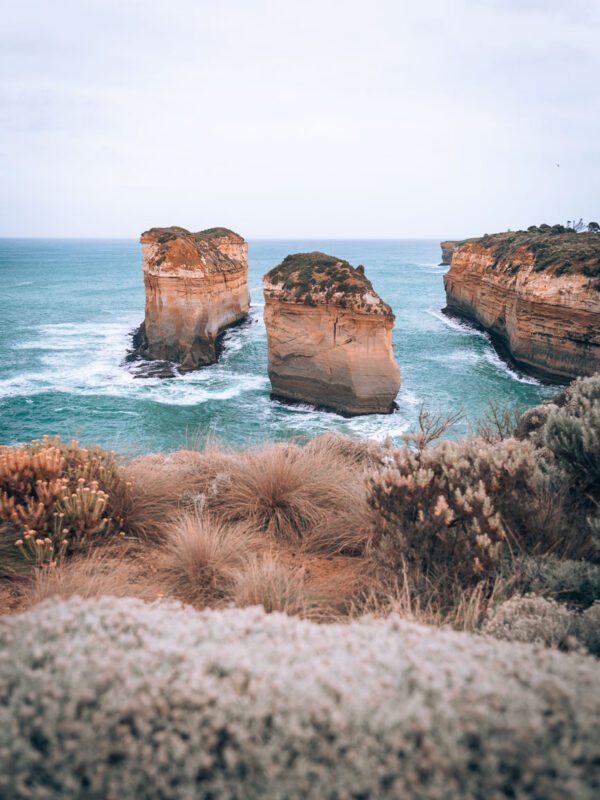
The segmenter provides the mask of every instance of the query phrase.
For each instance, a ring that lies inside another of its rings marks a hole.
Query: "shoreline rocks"
[[[532,231],[489,235],[461,243],[453,256],[450,270],[443,276],[447,300],[446,311],[480,324],[521,369],[543,380],[561,383],[600,371],[600,235],[536,229]]]
[[[225,228],[213,228],[193,234],[181,227],[151,228],[142,234],[143,268],[146,293],[145,319],[134,337],[134,349],[132,356],[151,360],[178,362],[180,372],[190,371],[217,361],[219,356],[218,337],[228,327],[242,320],[249,311],[250,298],[247,283],[247,244],[242,237]]]
[[[346,261],[319,252],[292,254],[264,276],[263,282],[268,349],[268,371],[272,386],[272,398],[299,403],[308,403],[349,416],[392,412],[400,385],[400,371],[394,358],[392,345],[393,311],[375,292],[362,267],[354,268]]]

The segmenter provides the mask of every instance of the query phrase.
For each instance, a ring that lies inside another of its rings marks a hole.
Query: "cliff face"
[[[146,358],[179,361],[181,371],[188,371],[217,361],[216,338],[223,329],[244,317],[249,309],[250,298],[247,285],[247,245],[242,237],[224,228],[211,229],[197,233],[192,233],[182,228],[152,228],[142,234],[143,268],[146,293],[145,321],[138,335],[138,354]]]
[[[452,257],[460,245],[461,243],[458,241],[452,241],[448,240],[440,243],[441,248],[442,252],[442,256],[441,265],[451,265]]]
[[[289,256],[264,277],[265,315],[268,343],[268,371],[274,397],[314,404],[350,415],[391,412],[400,386],[400,371],[394,359],[392,344],[393,314],[390,307],[379,298],[362,271],[339,259],[316,252]]]
[[[448,310],[478,322],[500,343],[505,346],[516,363],[533,375],[556,382],[566,382],[578,376],[592,374],[600,368],[600,236],[592,234],[559,233],[555,234],[518,232],[514,234],[499,234],[463,243],[453,257],[451,267],[444,277]]]

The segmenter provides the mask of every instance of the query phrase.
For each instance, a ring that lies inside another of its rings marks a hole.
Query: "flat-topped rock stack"
[[[560,226],[533,226],[526,231],[501,233],[463,241],[452,257],[451,267],[444,277],[448,311],[473,320],[489,331],[494,341],[506,349],[514,361],[526,371],[543,379],[564,382],[600,371],[600,233],[576,233]]]
[[[136,354],[146,358],[172,361],[180,363],[180,371],[189,371],[215,362],[218,358],[217,337],[227,327],[243,318],[249,310],[250,298],[247,283],[247,244],[241,236],[225,228],[212,228],[194,234],[181,227],[151,228],[141,235],[144,278],[146,293],[145,320],[138,333]]]
[[[318,252],[291,254],[264,276],[265,316],[268,345],[268,371],[274,398],[309,403],[348,415],[391,413],[400,385],[400,372],[393,353],[392,343],[393,311],[375,292],[362,267],[354,268],[344,260]]]

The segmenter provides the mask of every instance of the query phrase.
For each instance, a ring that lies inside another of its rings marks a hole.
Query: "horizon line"
[[[247,241],[251,240],[276,241],[326,241],[330,240],[349,241],[416,241],[423,240],[442,241],[446,240],[450,241],[466,238],[464,237],[422,236],[364,236],[360,237],[352,236],[293,236],[249,236],[243,237]],[[0,235],[0,241],[5,240],[68,240],[72,241],[83,240],[96,240],[105,241],[109,240],[128,241],[137,241],[137,236],[55,236],[33,235]]]

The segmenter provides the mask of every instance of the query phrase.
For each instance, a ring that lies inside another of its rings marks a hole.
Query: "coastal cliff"
[[[247,283],[247,244],[242,237],[225,228],[213,228],[193,234],[181,227],[151,228],[142,234],[143,267],[146,295],[145,320],[136,336],[136,354],[144,358],[174,361],[180,363],[180,371],[188,371],[216,362],[218,355],[216,344],[218,335],[228,326],[243,318],[248,312],[250,299]]]
[[[439,265],[450,265],[454,254],[461,244],[461,242],[448,240],[440,243],[440,245],[442,252],[442,259]]]
[[[354,268],[346,261],[318,252],[291,255],[264,276],[265,316],[268,345],[268,371],[274,397],[310,403],[349,415],[391,413],[400,385],[400,372],[393,355],[392,332],[394,317],[391,309],[375,292],[362,267]]]
[[[592,233],[575,233],[558,226],[543,226],[523,231],[489,235],[462,243],[453,256],[450,270],[444,276],[448,311],[476,322],[491,333],[492,338],[524,370],[540,378],[557,382],[566,382],[578,376],[589,375],[600,370],[600,235]]]

